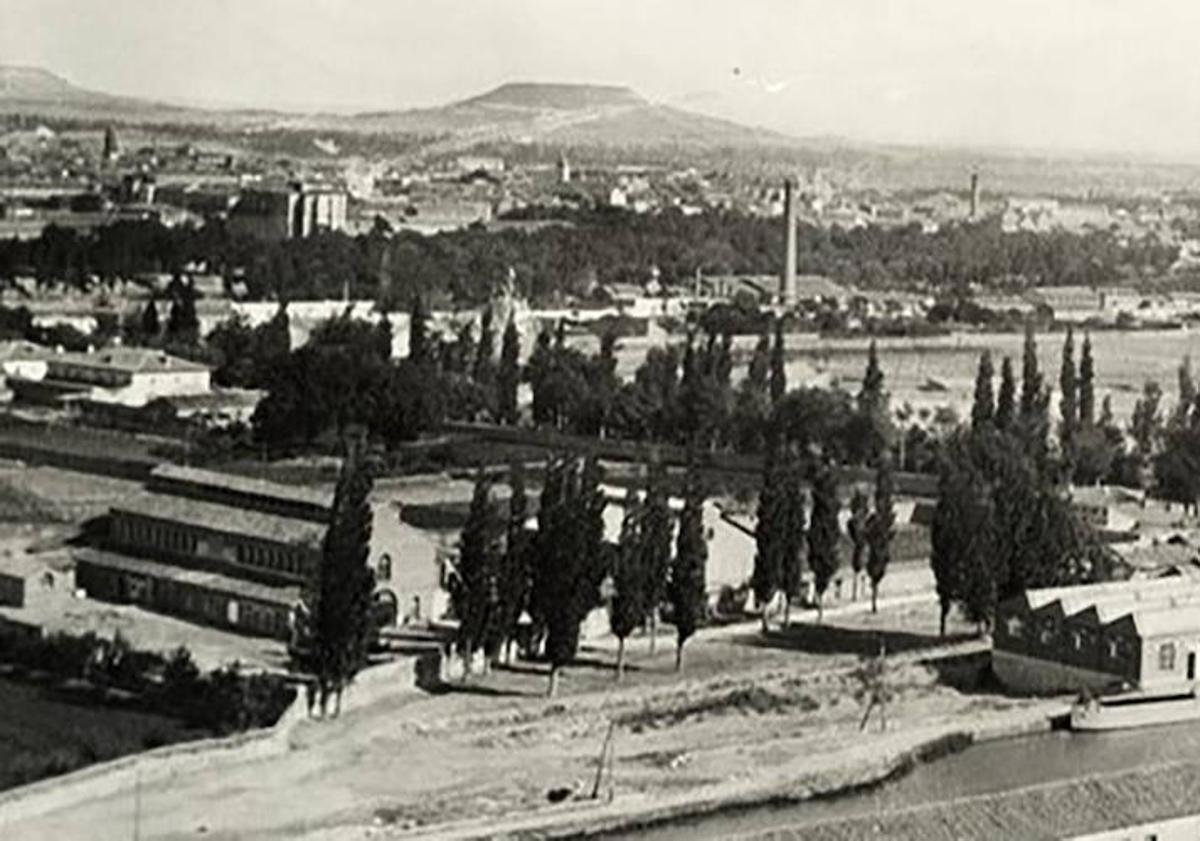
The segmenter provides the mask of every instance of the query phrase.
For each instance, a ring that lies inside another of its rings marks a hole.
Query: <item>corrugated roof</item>
[[[207,571],[174,566],[127,555],[86,548],[75,551],[74,555],[77,561],[84,561],[104,568],[182,583],[211,590],[284,606],[292,606],[300,598],[301,588],[297,586],[272,586]]]
[[[198,527],[221,533],[228,533],[285,544],[318,547],[322,540],[326,526],[320,523],[174,495],[152,493],[123,500],[111,508],[114,514],[125,512],[133,515]]]
[[[163,463],[151,471],[152,477],[245,495],[279,500],[326,508],[331,508],[333,500],[333,491],[309,486],[284,484],[245,476],[167,463]]]

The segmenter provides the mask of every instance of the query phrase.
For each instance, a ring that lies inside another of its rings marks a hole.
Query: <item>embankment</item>
[[[554,838],[617,837],[632,830],[714,813],[852,794],[903,775],[922,762],[933,760],[978,742],[1046,732],[1066,713],[1066,705],[1057,700],[1023,710],[982,716],[971,722],[955,722],[871,738],[851,749],[814,757],[802,757],[774,772],[749,779],[719,783],[683,792],[623,795],[612,802],[577,802],[498,820],[472,821],[395,832],[387,838],[423,838],[453,841],[498,837],[521,838]],[[323,831],[310,836],[311,841],[332,841],[357,837],[350,828]]]
[[[0,838],[4,837],[5,826],[69,808],[74,804],[109,796],[123,791],[134,792],[136,788],[221,765],[259,761],[283,754],[290,749],[292,732],[309,719],[304,693],[298,693],[296,699],[273,726],[230,736],[170,745],[92,765],[74,772],[36,782],[0,793]],[[383,695],[415,690],[419,658],[405,657],[361,672],[351,692],[345,695],[344,707],[347,711],[374,703]]]

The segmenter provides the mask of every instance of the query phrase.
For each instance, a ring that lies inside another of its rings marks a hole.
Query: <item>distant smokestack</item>
[[[972,221],[977,217],[979,201],[979,177],[977,172],[972,172],[970,180],[970,209],[969,214]]]
[[[784,204],[786,247],[785,265],[780,292],[781,303],[786,306],[795,304],[796,292],[797,254],[797,213],[795,191],[796,186],[793,178],[789,177],[784,181]]]

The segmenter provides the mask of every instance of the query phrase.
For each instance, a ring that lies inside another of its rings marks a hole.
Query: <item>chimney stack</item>
[[[977,172],[972,172],[970,180],[970,204],[969,217],[972,221],[977,217],[979,200],[979,177]]]
[[[797,252],[796,228],[797,224],[797,213],[795,192],[796,184],[794,178],[788,177],[784,183],[784,205],[786,246],[785,267],[781,285],[780,296],[781,304],[788,307],[794,305],[796,296]]]

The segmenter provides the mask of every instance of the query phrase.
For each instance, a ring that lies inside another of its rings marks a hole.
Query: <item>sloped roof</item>
[[[202,570],[180,567],[122,554],[87,548],[74,552],[75,559],[109,569],[132,573],[160,579],[179,582],[211,590],[289,607],[297,602],[301,594],[301,588],[293,585],[273,586]]]
[[[163,463],[151,470],[151,477],[211,489],[227,491],[235,494],[280,500],[325,508],[331,508],[333,500],[333,491],[309,486],[285,484],[241,475],[167,463]]]
[[[208,366],[152,349],[123,346],[104,349],[90,353],[72,352],[53,355],[53,360],[76,365],[118,370],[131,373],[197,372],[210,370]]]
[[[111,509],[114,514],[127,513],[137,516],[201,528],[216,532],[292,545],[319,547],[327,527],[321,523],[168,494],[150,493],[120,501]]]

